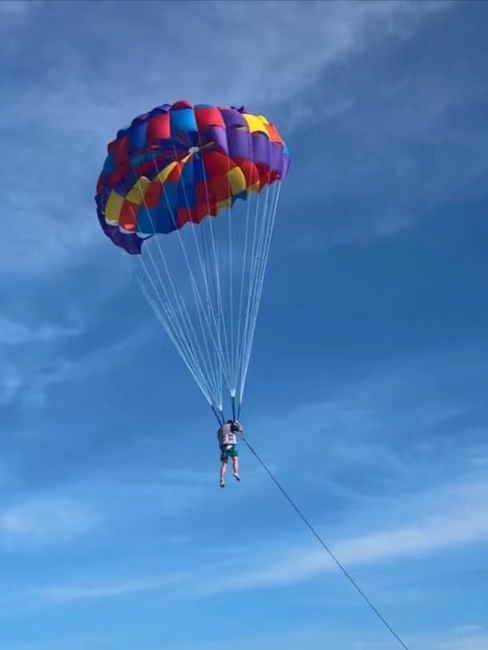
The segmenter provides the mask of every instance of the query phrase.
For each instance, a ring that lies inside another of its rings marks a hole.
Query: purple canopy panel
[[[253,151],[252,158],[254,163],[268,165],[266,166],[271,167],[271,144],[267,136],[263,134],[259,133],[255,133],[252,137],[252,147]]]
[[[253,136],[249,132],[236,129],[229,129],[227,132],[227,137],[229,156],[234,159],[240,159],[253,160],[253,153],[252,140]]]
[[[241,113],[235,110],[226,108],[221,108],[220,111],[224,120],[226,128],[247,127],[247,123]]]

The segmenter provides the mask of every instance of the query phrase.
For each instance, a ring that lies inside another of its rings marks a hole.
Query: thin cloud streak
[[[434,507],[418,518],[412,517],[411,523],[390,529],[335,542],[332,546],[333,553],[345,567],[383,566],[387,563],[407,561],[414,558],[425,558],[437,552],[458,548],[488,541],[488,481],[448,490],[446,494],[437,495],[435,500],[445,507],[440,513]],[[313,579],[324,573],[336,570],[336,566],[323,550],[316,550],[308,544],[303,546],[282,551],[282,560],[275,561],[271,556],[260,570],[249,566],[241,574],[210,586],[208,592],[215,593],[236,590],[290,585]],[[413,512],[422,508],[422,498],[412,507]],[[429,501],[434,501],[431,495],[426,495]]]
[[[31,597],[39,604],[43,606],[52,606],[81,601],[100,600],[155,590],[171,589],[185,580],[186,575],[179,575],[173,576],[169,575],[160,577],[123,582],[102,584],[83,587],[81,586],[63,586],[57,587],[55,586],[37,589],[31,592]]]
[[[0,346],[45,343],[56,341],[63,338],[67,338],[77,336],[83,331],[81,327],[65,327],[54,324],[44,324],[28,325],[20,321],[9,320],[5,318],[0,318]]]
[[[26,543],[31,546],[60,543],[65,542],[88,532],[101,523],[98,513],[81,503],[65,498],[53,498],[42,500],[35,500],[9,507],[0,510],[0,543],[8,548],[15,549],[19,543]]]
[[[33,590],[31,595],[44,605],[57,605],[69,601],[117,597],[131,593],[153,590],[170,590],[173,598],[201,597],[206,598],[220,594],[251,589],[285,587],[312,580],[338,569],[327,554],[309,543],[298,545],[292,542],[275,545],[272,551],[263,544],[257,543],[250,547],[240,549],[220,560],[219,571],[214,560],[204,562],[205,570],[201,570],[202,562],[188,571],[175,575],[146,578],[104,584],[56,586]],[[426,559],[438,552],[465,548],[488,541],[488,482],[480,481],[452,487],[439,494],[426,494],[410,504],[410,520],[395,527],[340,539],[330,544],[335,555],[346,568],[361,568],[373,566],[379,569],[390,563],[400,565],[413,559]],[[233,578],[219,580],[214,577],[221,574],[223,567],[232,572]]]

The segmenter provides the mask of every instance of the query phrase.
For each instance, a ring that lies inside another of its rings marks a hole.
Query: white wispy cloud
[[[4,364],[0,381],[0,405],[6,405],[13,402],[19,394],[20,389],[23,385],[23,381],[19,375],[19,372],[15,369],[8,369]]]
[[[0,540],[5,547],[15,548],[18,543],[38,544],[47,544],[63,542],[93,529],[99,522],[99,515],[84,504],[64,498],[53,498],[43,500],[39,499],[9,507],[0,510]]]
[[[0,359],[4,359],[0,378],[0,404],[11,404],[19,400],[26,406],[33,407],[44,405],[51,391],[61,384],[79,384],[100,373],[112,370],[116,365],[127,363],[152,331],[146,322],[137,330],[114,338],[109,344],[76,354],[69,354],[60,347],[63,339],[85,335],[89,338],[90,332],[85,323],[69,326],[50,324],[36,327],[13,321],[0,321],[0,326],[5,334],[4,345],[0,344]],[[29,354],[25,355],[26,345],[30,343]]]
[[[443,633],[421,637],[414,638],[413,642],[416,646],[425,648],[427,650],[485,650],[488,646],[488,631],[484,625],[472,625],[470,626],[456,627]]]
[[[34,600],[46,606],[58,605],[76,601],[97,600],[102,600],[108,598],[120,597],[146,591],[171,589],[176,585],[187,579],[187,575],[166,575],[159,577],[154,577],[129,581],[108,583],[84,586],[76,585],[71,587],[66,585],[58,587],[54,586],[33,590],[31,596]]]
[[[0,403],[4,406],[19,403],[29,407],[40,406],[45,403],[46,398],[50,390],[60,384],[76,377],[78,364],[69,361],[58,353],[47,359],[41,355],[37,355],[35,360],[10,358],[4,361],[0,378]],[[4,430],[4,434],[9,432]]]
[[[387,634],[383,632],[380,626],[376,629],[356,624],[342,625],[338,622],[331,621],[326,625],[320,625],[304,627],[296,626],[291,621],[285,633],[269,633],[253,634],[244,628],[233,642],[233,646],[238,650],[247,650],[250,646],[256,650],[293,650],[302,646],[310,650],[321,650],[325,647],[331,647],[337,650],[392,650],[398,643]],[[436,635],[401,635],[408,647],[426,650],[485,650],[488,642],[488,633],[482,629],[472,634],[468,631],[459,635],[454,631],[447,630]],[[176,645],[175,650],[223,650],[229,645],[217,638],[211,642],[202,642]]]
[[[385,487],[391,489],[396,497],[400,489],[409,494],[452,476],[452,462],[456,462],[458,473],[487,455],[483,432],[485,412],[483,396],[475,389],[465,394],[463,386],[471,385],[475,388],[486,382],[486,345],[475,343],[471,345],[444,348],[412,357],[394,357],[343,383],[338,381],[324,389],[324,399],[293,406],[249,423],[249,438],[263,458],[278,466],[278,476],[293,471],[293,478],[327,491],[331,497],[337,490],[342,497],[360,487],[373,496],[378,493],[385,497]],[[311,442],[315,451],[313,455],[297,443],[297,431],[303,438]],[[305,463],[309,472],[296,474],[297,462]],[[266,431],[266,437],[261,441],[254,432]],[[367,494],[356,496],[363,505]]]
[[[111,5],[91,5],[88,13],[84,4],[71,4],[79,16],[68,23],[57,2],[38,6],[30,24],[28,15],[22,23],[22,38],[17,38],[14,51],[7,51],[13,60],[33,60],[25,30],[31,29],[42,35],[39,18],[51,16],[50,28],[60,26],[55,32],[45,32],[45,45],[58,48],[56,56],[45,69],[32,68],[32,82],[19,84],[7,77],[1,82],[5,100],[0,108],[1,124],[14,135],[19,124],[31,134],[27,141],[20,131],[12,157],[0,172],[4,209],[14,217],[6,222],[0,257],[0,270],[17,275],[82,263],[84,253],[94,246],[110,260],[116,258],[98,228],[92,196],[97,174],[103,162],[105,144],[132,116],[162,102],[183,97],[220,102],[245,102],[272,109],[276,122],[291,122],[307,105],[299,96],[302,88],[313,87],[325,69],[353,56],[378,37],[401,36],[417,27],[427,14],[446,8],[449,4],[394,2],[307,3],[288,2],[285,11],[281,2],[243,3],[216,2],[163,5],[151,3],[124,3],[124,10],[114,13]],[[171,27],[185,23],[185,48],[175,46]],[[34,165],[36,171],[19,181],[18,169]],[[94,69],[90,44],[103,46]],[[280,110],[279,104],[295,97],[294,108]],[[142,37],[134,41],[134,25],[143,24]],[[126,57],[125,42],[133,43],[130,57]],[[163,62],[171,60],[171,74]],[[113,30],[105,29],[108,20]]]
[[[296,534],[290,533],[291,538],[287,540],[281,533],[279,541],[256,541],[250,546],[234,546],[223,554],[216,548],[200,549],[197,562],[193,565],[186,558],[184,571],[154,576],[91,583],[87,582],[44,586],[31,589],[29,599],[34,605],[52,606],[78,600],[114,598],[138,592],[156,590],[173,598],[205,598],[216,594],[274,587],[284,587],[306,582],[338,569],[324,550],[308,541],[300,544],[296,543]],[[336,530],[332,543],[329,539],[331,532],[323,531],[324,537],[341,563],[349,570],[370,567],[383,570],[389,566],[400,567],[404,561],[427,559],[439,552],[464,549],[468,550],[474,545],[488,542],[488,481],[450,486],[441,493],[419,495],[409,506],[409,517],[403,512],[397,526],[362,532],[342,539]],[[217,578],[224,573],[231,574],[229,578]],[[127,513],[131,511],[129,502]]]
[[[28,316],[22,319],[5,316],[0,317],[0,405],[9,405],[20,399],[34,397],[33,402],[39,401],[36,396],[44,395],[49,386],[55,384],[65,371],[67,362],[63,355],[63,346],[77,337],[81,337],[85,331],[86,319],[69,303],[63,306],[65,312],[58,322],[40,317],[35,308],[31,306]],[[4,310],[7,315],[10,306],[9,301],[5,301]],[[11,303],[17,302],[19,296],[13,296]]]
[[[93,635],[95,634],[86,634],[82,633],[71,636],[59,638],[56,634],[56,640],[46,641],[36,641],[28,643],[19,642],[14,644],[0,642],[0,650],[86,650],[88,647],[91,650],[105,650],[118,642],[119,637],[114,633]]]
[[[61,338],[70,337],[80,334],[82,330],[81,326],[64,326],[51,323],[46,324],[38,323],[34,326],[22,322],[4,318],[0,318],[0,346],[11,345],[46,343],[56,341]]]
[[[424,5],[396,0],[377,2],[308,2],[306,12],[302,2],[289,1],[285,10],[279,1],[251,1],[243,3],[213,2],[188,2],[181,6],[160,6],[149,3],[126,3],[127,12],[114,13],[110,5],[94,7],[88,16],[84,10],[80,17],[77,35],[85,34],[89,38],[103,36],[106,41],[103,60],[103,75],[97,78],[93,76],[89,61],[67,34],[60,37],[65,56],[56,65],[71,67],[72,74],[60,84],[53,69],[45,74],[51,85],[42,111],[68,128],[99,129],[112,124],[114,115],[122,116],[124,111],[148,100],[160,101],[161,70],[157,62],[173,53],[175,45],[170,32],[171,26],[185,22],[185,30],[193,36],[171,61],[171,75],[164,75],[166,93],[175,98],[191,95],[216,97],[218,101],[237,101],[236,97],[267,104],[274,104],[297,95],[303,87],[313,87],[326,67],[345,60],[371,43],[373,38],[410,35],[432,12],[445,11],[452,3],[430,2]],[[114,106],[109,100],[111,93],[120,89],[106,86],[120,69],[119,55],[129,37],[134,38],[134,24],[144,23],[144,37],[124,64],[127,90],[138,90],[133,96],[122,93],[123,106]],[[24,97],[15,96],[20,105],[2,107],[12,118],[23,105],[32,119],[30,90]],[[116,38],[108,40],[104,22],[96,17],[111,19],[116,29]],[[38,86],[31,88],[34,93],[41,92],[43,80],[38,80]],[[106,122],[103,117],[106,109],[115,111]],[[69,108],[64,100],[82,100],[82,105],[71,102]]]
[[[394,527],[363,534],[346,539],[336,539],[331,545],[334,553],[344,567],[382,566],[415,558],[427,557],[438,552],[488,541],[488,481],[447,489],[445,493],[420,497],[412,505],[410,519]],[[293,584],[313,579],[324,573],[336,570],[336,566],[323,549],[306,544],[301,546],[280,551],[273,551],[260,568],[247,567],[240,574],[212,585],[210,591],[225,591]],[[427,509],[424,504],[425,500],[430,503]]]
[[[290,623],[285,633],[262,633],[254,634],[244,627],[231,644],[238,650],[247,650],[250,646],[257,650],[294,650],[299,646],[304,646],[309,650],[322,650],[324,644],[339,650],[392,650],[394,641],[378,627],[378,631],[373,631],[369,625],[365,630],[357,626],[332,624],[301,627]],[[480,625],[478,630],[459,633],[455,630],[447,630],[436,635],[410,635],[404,639],[410,647],[421,648],[425,650],[486,650],[488,642],[488,632]],[[0,650],[75,650],[89,648],[100,650],[117,645],[119,638],[115,632],[107,635],[79,635],[49,642],[36,643],[6,644],[0,643]],[[228,647],[228,642],[216,638],[210,642],[201,640],[197,643],[187,643],[174,645],[173,650],[223,650]],[[159,642],[147,647],[143,650],[166,650]]]
[[[232,645],[238,650],[246,650],[251,647],[256,650],[294,650],[298,647],[304,647],[310,650],[320,650],[325,647],[332,647],[338,650],[361,650],[355,643],[356,639],[361,635],[353,632],[345,626],[326,626],[322,625],[298,626],[291,621],[286,624],[287,629],[286,633],[272,632],[254,634],[244,627]],[[227,646],[226,642],[216,638],[211,642],[205,642],[177,645],[175,650],[224,650]]]
[[[488,646],[488,633],[482,633],[484,634],[470,635],[460,639],[451,640],[438,642],[437,644],[433,645],[433,650],[485,650]]]
[[[456,65],[446,65],[428,72],[414,64],[405,71],[398,71],[398,62],[387,64],[377,74],[377,82],[366,90],[359,79],[356,85],[354,75],[349,86],[338,91],[344,102],[350,102],[345,114],[322,122],[325,137],[332,140],[334,146],[321,146],[321,166],[317,167],[315,155],[293,172],[307,188],[307,199],[311,205],[320,200],[319,220],[297,236],[297,242],[311,249],[325,250],[333,246],[368,242],[398,234],[450,201],[476,200],[483,196],[488,165],[485,153],[488,143],[488,130],[485,122],[469,117],[479,113],[487,98],[486,87],[480,83],[480,73],[476,65],[461,61]]]
[[[282,414],[282,418],[253,426],[254,430],[268,430],[268,444],[275,448],[273,432],[279,432],[279,443],[272,459],[272,470],[287,488],[289,478],[306,488],[320,489],[327,504],[325,522],[322,508],[310,517],[341,562],[350,569],[373,567],[388,572],[414,560],[421,560],[469,549],[488,541],[488,483],[486,479],[487,446],[473,439],[471,424],[459,424],[459,433],[442,433],[443,445],[449,445],[455,465],[425,431],[443,429],[455,417],[468,414],[472,405],[455,396],[459,382],[483,381],[482,353],[478,345],[468,350],[439,351],[418,359],[391,362],[355,384],[350,383],[331,394],[329,401]],[[111,527],[129,524],[143,532],[156,513],[169,523],[169,535],[182,535],[186,546],[179,548],[184,555],[196,540],[185,537],[189,530],[181,526],[192,511],[217,507],[220,494],[215,492],[215,476],[201,469],[169,468],[154,474],[154,480],[137,474],[138,463],[113,467],[100,466],[72,487],[84,503],[94,502]],[[308,540],[298,520],[287,537],[263,532],[259,541],[242,540],[224,552],[209,544],[199,549],[198,560],[187,583],[182,577],[178,590],[170,589],[173,597],[204,596],[210,594],[300,584],[337,569],[325,551]],[[67,586],[67,594],[112,597],[131,589],[165,589],[165,576],[120,581]],[[308,473],[295,473],[300,465],[296,435],[297,430],[313,444],[321,471],[308,459]],[[252,466],[245,470],[246,483],[254,483],[260,499],[255,508],[267,513],[268,501],[277,497],[264,489]],[[145,460],[145,467],[156,467],[163,448],[149,447],[142,439],[137,453],[148,452],[154,461]],[[403,429],[395,432],[400,423],[409,432],[415,425],[417,437],[404,438]],[[338,497],[344,508],[340,520],[333,519]],[[368,477],[367,490],[358,483],[362,470]],[[446,367],[455,368],[454,379],[447,379]],[[229,578],[215,580],[224,567]],[[63,594],[63,585],[56,585],[53,593]],[[173,558],[179,558],[178,548],[172,547]],[[428,471],[421,469],[426,459]],[[407,453],[407,442],[413,450]]]
[[[154,477],[141,477],[139,472],[133,477],[131,466],[119,466],[115,472],[110,468],[103,467],[95,478],[92,473],[88,482],[79,487],[88,498],[93,495],[94,490],[91,483],[97,478],[95,492],[103,492],[104,496],[103,504],[113,520],[131,517],[152,516],[156,514],[169,522],[172,518],[179,522],[190,512],[199,509],[215,492],[216,476],[207,477],[205,482],[199,479],[197,470],[190,475],[184,470],[171,472],[169,476],[164,472],[158,471],[159,459],[154,462]],[[168,537],[172,537],[171,532]]]
[[[0,14],[4,14],[4,18],[19,16],[24,16],[28,13],[32,6],[36,4],[35,0],[32,1],[28,0],[3,0],[0,3]]]

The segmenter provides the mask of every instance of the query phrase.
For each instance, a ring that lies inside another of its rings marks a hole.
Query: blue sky
[[[283,191],[253,353],[243,418],[250,440],[351,573],[410,648],[429,650],[482,650],[488,646],[488,424],[487,385],[488,152],[488,6],[484,3],[416,3],[395,1],[361,3],[148,3],[4,2],[0,4],[0,186],[3,210],[0,270],[0,650],[170,650],[277,649],[389,650],[397,644],[319,547],[246,449],[241,450],[243,483],[219,490],[214,417],[132,282],[132,266],[99,230],[92,197],[108,140],[134,116],[158,104],[178,100],[245,105],[277,122],[290,147],[293,165]]]

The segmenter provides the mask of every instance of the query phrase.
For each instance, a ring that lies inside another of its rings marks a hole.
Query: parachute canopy
[[[268,185],[285,177],[289,166],[288,150],[275,126],[269,123],[264,116],[253,115],[244,108],[219,108],[202,104],[194,106],[186,101],[179,101],[171,105],[165,104],[135,118],[129,127],[119,131],[115,140],[108,145],[108,154],[97,185],[96,202],[101,226],[114,243],[132,254],[139,254],[144,237],[158,233],[166,234],[182,227],[188,222],[199,223],[207,216],[217,216],[222,209],[230,206],[238,199],[246,199],[250,192],[259,192]]]
[[[106,235],[140,264],[138,279],[145,297],[219,419],[224,419],[224,392],[228,392],[234,418],[240,411],[281,183],[289,169],[289,152],[276,127],[263,116],[253,114],[243,107],[220,107],[179,101],[171,105],[165,104],[135,118],[129,127],[119,130],[115,140],[108,145],[108,154],[98,180],[95,197],[99,222]]]

